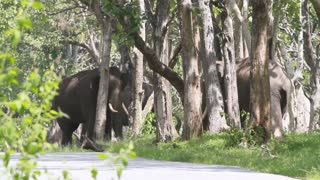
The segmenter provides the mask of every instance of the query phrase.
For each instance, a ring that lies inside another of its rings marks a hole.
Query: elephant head
[[[128,90],[127,84],[129,84],[129,80],[130,80],[129,74],[125,73],[121,73],[119,69],[116,67],[110,67],[109,77],[108,102],[107,120],[105,132],[106,139],[110,139],[111,137],[111,130],[113,129],[116,134],[116,136],[122,137],[122,126],[128,124],[124,121],[128,119],[129,115],[128,111],[125,104],[125,98],[124,93],[125,94],[127,88]]]

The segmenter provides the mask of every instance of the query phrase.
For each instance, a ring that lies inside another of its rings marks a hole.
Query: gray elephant
[[[289,79],[284,71],[276,62],[270,61],[269,66],[270,85],[271,117],[272,127],[274,132],[274,136],[278,137],[282,135],[282,118],[287,109],[288,99],[290,95],[291,91],[291,84]],[[248,112],[250,111],[249,107],[250,101],[250,71],[251,65],[250,60],[251,59],[247,58],[237,62],[237,85],[238,89],[239,105],[240,111],[244,111]],[[217,61],[217,68],[223,95],[224,91],[223,79],[224,69],[222,61]],[[203,124],[205,131],[208,127],[208,121],[207,117],[204,117]],[[246,126],[244,121],[242,118],[242,127]],[[205,102],[205,92],[203,98],[203,102]],[[203,109],[205,109],[205,104],[203,104]]]
[[[288,99],[290,95],[291,91],[291,84],[290,80],[287,76],[283,69],[277,63],[273,61],[269,61],[270,90],[271,115],[271,122],[275,137],[282,137],[282,118],[287,109]],[[240,110],[249,111],[250,97],[250,73],[251,63],[248,57],[237,64],[237,81],[239,100],[239,104]]]
[[[72,133],[78,128],[79,124],[83,123],[82,135],[86,134],[86,138],[90,142],[88,146],[84,145],[83,147],[99,151],[97,147],[92,145],[93,141],[92,140],[94,133],[95,116],[96,112],[97,97],[100,77],[98,68],[93,70],[88,70],[80,72],[70,77],[65,78],[60,84],[58,94],[53,101],[53,109],[62,111],[70,117],[62,117],[57,119],[57,125],[58,123],[62,133],[61,145],[66,145],[72,142]],[[120,96],[121,92],[125,87],[129,78],[126,74],[121,73],[117,67],[110,67],[109,74],[109,90],[108,109],[117,113],[123,112],[123,108]],[[107,128],[113,125],[112,124],[111,120],[107,120]],[[50,129],[55,129],[55,127]]]

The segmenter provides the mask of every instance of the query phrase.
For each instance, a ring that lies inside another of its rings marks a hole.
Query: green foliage
[[[59,113],[51,110],[51,102],[56,93],[59,79],[51,69],[45,70],[41,75],[37,69],[33,69],[31,73],[24,75],[22,71],[16,66],[17,58],[17,53],[16,49],[21,42],[25,31],[31,30],[32,24],[28,15],[23,12],[29,7],[40,8],[39,1],[15,1],[11,1],[6,1],[0,8],[16,9],[11,14],[17,14],[13,20],[8,22],[7,26],[2,26],[2,31],[5,31],[7,36],[2,36],[1,41],[2,48],[5,52],[0,54],[0,123],[2,124],[0,127],[0,151],[5,152],[2,157],[4,166],[12,179],[35,179],[40,175],[40,171],[34,170],[37,165],[35,160],[31,159],[32,156],[36,156],[51,146],[46,143],[46,126],[49,121],[59,116]],[[10,155],[15,152],[18,152],[22,155],[16,165],[10,165]],[[14,18],[11,15],[7,18]],[[13,5],[17,8],[12,8]],[[13,24],[9,23],[16,22]]]
[[[147,136],[139,138],[134,141],[136,145],[135,151],[139,157],[143,157],[152,159],[163,160],[187,162],[198,163],[227,165],[238,166],[255,171],[273,173],[299,178],[316,179],[319,177],[320,167],[319,168],[320,155],[319,151],[320,145],[320,133],[318,132],[307,134],[290,134],[283,140],[272,140],[269,144],[262,146],[252,146],[247,148],[238,144],[241,136],[236,132],[225,132],[220,134],[214,135],[205,134],[200,138],[187,141],[178,141],[167,143],[159,143],[156,145],[149,143],[155,138],[151,136]],[[109,148],[113,151],[116,152],[127,143],[123,141],[123,144],[114,144]]]
[[[141,14],[139,8],[139,6],[133,1],[127,2],[123,5],[115,3],[116,2],[110,1],[104,1],[103,4],[104,8],[106,12],[109,12],[116,17],[119,21],[123,21],[124,23],[124,17],[126,17],[126,23],[128,23],[128,27],[122,27],[122,25],[121,24],[117,24],[118,33],[114,35],[114,40],[120,45],[128,45],[133,47],[134,45],[133,34],[139,31],[141,24],[143,21],[148,20],[148,16],[145,14]]]
[[[156,130],[155,121],[155,114],[153,112],[149,112],[146,117],[145,123],[142,129],[142,134],[145,135],[155,134]]]

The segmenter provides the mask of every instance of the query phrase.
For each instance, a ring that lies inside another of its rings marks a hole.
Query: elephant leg
[[[275,94],[271,94],[271,123],[274,137],[277,138],[281,138],[283,134],[282,129],[282,111],[281,107],[280,96]]]
[[[117,138],[121,138],[121,139],[123,138],[122,123],[122,118],[125,118],[120,116],[122,115],[118,115],[117,117],[119,117],[112,120],[113,121],[112,123],[112,127],[115,133],[115,137]]]
[[[94,102],[88,103],[82,103],[81,108],[82,114],[84,118],[83,123],[82,135],[84,135],[90,139],[93,139],[94,135],[95,116],[96,114],[96,104]]]
[[[87,123],[83,123],[82,127],[81,136],[81,147],[85,149],[89,149],[93,150],[97,152],[102,152],[103,150],[101,146],[102,145],[97,144],[93,139],[90,139],[94,136],[90,136],[93,131],[91,132],[89,132],[89,130],[94,128],[94,123],[86,122]]]
[[[62,133],[62,137],[61,144],[64,145],[72,144],[72,136],[73,132],[77,129],[79,125],[78,123],[74,123],[67,119],[63,119],[65,118],[61,119],[58,119],[58,123],[61,129]]]
[[[107,118],[105,130],[105,139],[107,140],[111,140],[112,130],[112,125],[113,127],[112,122],[113,117],[114,119],[114,113],[108,110],[107,114]]]

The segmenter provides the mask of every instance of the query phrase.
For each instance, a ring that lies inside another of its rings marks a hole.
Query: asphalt
[[[133,160],[129,160],[129,165],[123,171],[121,179],[126,180],[174,180],[212,180],[216,179],[231,180],[287,180],[294,179],[284,176],[255,172],[233,166],[214,165],[187,163],[152,160],[141,158],[137,158]],[[91,170],[93,167],[98,170],[97,179],[102,180],[118,179],[116,173],[116,167],[111,167],[111,165],[105,161],[98,158],[99,153],[89,152],[85,152],[77,153],[71,152],[69,153],[48,153],[40,156],[37,161],[38,163],[38,168],[42,173],[39,179],[48,180],[63,179],[62,171],[67,170],[71,178],[75,180],[88,180],[93,179],[91,175]],[[2,166],[0,169],[1,174],[0,179],[7,179],[6,172]],[[17,162],[19,155],[13,155],[10,164],[13,165]]]

